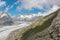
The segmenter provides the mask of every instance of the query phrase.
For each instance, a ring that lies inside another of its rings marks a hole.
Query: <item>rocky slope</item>
[[[10,36],[12,39],[8,39],[9,37],[6,39],[8,40],[12,40],[13,39],[14,40],[60,40],[60,17],[59,19],[60,15],[60,9],[57,10],[49,15],[48,15],[43,18],[39,20],[38,20],[29,26],[27,26],[27,27],[22,29],[16,33],[17,32],[13,32],[16,34],[14,34],[11,36]],[[10,35],[11,35],[11,34],[10,33]],[[15,38],[12,38],[13,37]]]
[[[51,27],[49,26],[53,24],[50,23],[54,23],[51,21],[54,21],[57,16],[57,14],[60,15],[58,13],[60,10],[57,11],[52,14],[48,16],[47,15],[47,20],[45,16],[45,21],[41,24],[40,25],[36,25],[36,27],[32,29],[27,30],[29,31],[24,32],[20,40],[55,40],[55,38],[52,38],[55,37],[56,33],[55,35],[52,30],[54,30],[55,32],[54,28],[49,28]],[[50,32],[51,29],[52,32]],[[59,30],[56,30],[56,32],[57,31]],[[50,16],[50,17],[49,18],[49,16]],[[54,26],[51,26],[52,27]],[[53,33],[53,34],[52,35],[52,33]]]
[[[20,30],[20,32],[18,31],[18,33],[14,32],[13,36],[8,37],[7,40],[12,40],[13,39],[13,40],[60,40],[60,18],[59,17],[60,17],[60,9],[57,10],[57,11],[53,12],[52,14],[45,16],[45,17],[39,20],[38,20],[29,26]],[[14,37],[14,38],[11,37]],[[10,34],[10,35],[12,35]],[[15,33],[16,33],[16,34]],[[9,38],[9,39],[8,38]],[[12,39],[11,39],[12,38]]]

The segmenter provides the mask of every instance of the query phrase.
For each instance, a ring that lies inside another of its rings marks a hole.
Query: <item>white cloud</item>
[[[48,13],[52,13],[58,10],[60,7],[56,5],[52,5],[54,6],[48,11]]]
[[[2,1],[0,0],[0,7],[5,6],[6,6],[6,2],[4,1]]]
[[[21,5],[18,5],[17,10],[18,8],[18,10],[22,8],[30,10],[33,8],[39,8],[39,9],[43,8],[43,6],[47,4],[48,8],[50,4],[51,5],[56,5],[60,6],[60,0],[19,0],[14,4],[18,4],[21,3]]]
[[[22,5],[23,5],[25,9],[32,9],[33,7],[36,8],[42,8],[43,5],[41,5],[47,1],[45,0],[40,1],[42,0],[24,0],[23,2],[22,0]]]
[[[22,1],[19,0],[14,4],[18,4],[19,2],[20,1],[21,3],[22,4],[17,7],[19,10],[20,6],[22,8],[31,10],[33,8],[37,8],[42,9],[44,4],[48,2],[48,0],[21,0]]]
[[[7,6],[5,10],[5,12],[6,12],[14,6],[15,5],[10,5],[12,6]]]
[[[49,0],[49,3],[55,5],[59,5],[60,7],[60,0]]]
[[[56,6],[58,5],[53,5],[53,7],[48,11],[44,13],[43,14],[39,12],[41,14],[39,15],[46,16],[58,10],[60,7]]]
[[[23,8],[19,6],[18,5],[16,10],[21,10]]]
[[[17,4],[21,2],[21,0],[17,0],[14,4]]]
[[[10,8],[13,8],[14,4],[13,6],[12,4]]]
[[[5,10],[6,13],[10,8],[8,5]]]

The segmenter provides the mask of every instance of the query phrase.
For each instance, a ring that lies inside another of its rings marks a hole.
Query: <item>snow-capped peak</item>
[[[23,18],[29,18],[29,19],[33,17],[34,16],[36,15],[32,14],[34,15],[31,14],[29,15],[20,15],[20,19],[21,18],[25,19]]]
[[[6,16],[8,15],[4,13],[4,14],[1,15],[1,18],[5,16]]]
[[[4,12],[0,12],[0,18],[7,17],[9,17],[7,16],[9,15]]]
[[[18,20],[19,18],[26,19],[24,18],[32,19],[34,17],[39,16],[43,16],[39,13],[37,14],[31,14],[27,15],[29,14],[25,15],[19,15]]]

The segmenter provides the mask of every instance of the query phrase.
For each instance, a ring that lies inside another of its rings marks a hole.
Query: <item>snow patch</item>
[[[6,16],[8,15],[4,13],[4,14],[1,15],[1,19],[2,18],[5,16]]]

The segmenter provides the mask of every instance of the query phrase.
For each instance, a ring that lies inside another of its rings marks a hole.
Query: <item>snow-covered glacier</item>
[[[7,26],[0,28],[0,40],[6,40],[6,39],[11,32],[15,30],[20,29],[27,26],[31,24],[32,23],[21,23],[23,24],[11,26]]]

